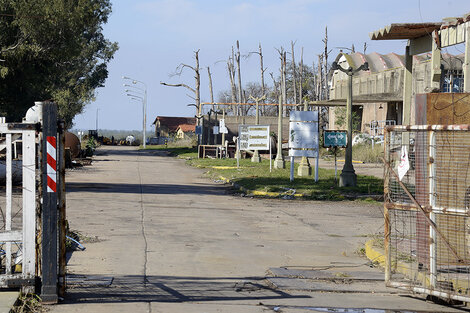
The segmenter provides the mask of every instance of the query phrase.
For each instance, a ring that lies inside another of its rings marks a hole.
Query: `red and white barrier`
[[[57,190],[57,183],[56,185],[57,177],[57,160],[56,155],[57,157],[56,149],[57,145],[56,144],[56,137],[52,136],[47,136],[47,188],[47,192],[51,192],[55,193]]]

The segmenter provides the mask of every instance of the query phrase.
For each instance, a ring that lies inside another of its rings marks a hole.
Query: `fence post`
[[[63,120],[59,121],[58,142],[58,168],[59,178],[58,176],[59,185],[57,190],[59,201],[59,249],[59,271],[58,275],[59,279],[58,281],[59,289],[58,294],[61,298],[65,296],[66,282],[66,211],[65,176],[65,125]]]
[[[57,197],[57,176],[56,172],[57,168],[57,108],[55,104],[51,102],[43,102],[43,109],[42,140],[41,144],[42,148],[42,164],[41,168],[42,186],[42,256],[41,265],[42,273],[41,296],[44,303],[57,303],[58,299],[57,288],[57,277],[58,253],[57,244],[58,240]]]

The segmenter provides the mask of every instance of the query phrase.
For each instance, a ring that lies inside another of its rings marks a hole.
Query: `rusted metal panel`
[[[447,125],[470,124],[470,93],[431,93],[426,95],[426,124],[431,125]]]

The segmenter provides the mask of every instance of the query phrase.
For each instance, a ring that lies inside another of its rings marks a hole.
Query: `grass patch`
[[[313,176],[307,177],[295,177],[294,181],[290,183],[290,162],[286,162],[286,168],[269,170],[269,160],[264,160],[260,163],[252,163],[250,159],[240,159],[240,168],[237,168],[237,163],[236,159],[198,159],[196,151],[190,149],[184,150],[173,150],[167,149],[179,157],[187,159],[188,164],[195,167],[207,169],[207,174],[214,179],[218,179],[222,176],[243,187],[250,191],[270,192],[281,193],[284,195],[302,194],[307,198],[315,200],[342,200],[366,194],[383,194],[383,180],[372,176],[366,176],[358,175],[357,180],[358,185],[355,187],[338,187],[334,180],[334,170],[319,168],[319,181],[315,182]],[[297,172],[298,164],[295,164],[295,175]]]
[[[173,156],[177,156],[181,158],[197,158],[197,148],[195,147],[182,146],[170,145],[167,146],[163,145],[147,145],[145,149],[142,146],[138,149],[143,150],[155,150],[167,151]]]
[[[384,148],[381,144],[377,144],[373,147],[370,145],[364,144],[361,144],[353,146],[353,160],[357,161],[361,161],[367,163],[382,163],[382,159],[384,155]],[[320,154],[322,157],[335,158],[332,149],[328,150],[324,148],[320,148]],[[345,155],[345,149],[340,148],[337,152],[337,159],[343,159]]]

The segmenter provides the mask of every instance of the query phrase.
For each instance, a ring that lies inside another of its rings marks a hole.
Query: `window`
[[[462,70],[444,70],[443,72],[443,76],[441,84],[441,91],[447,93],[459,93],[463,92],[464,81],[463,74]]]

